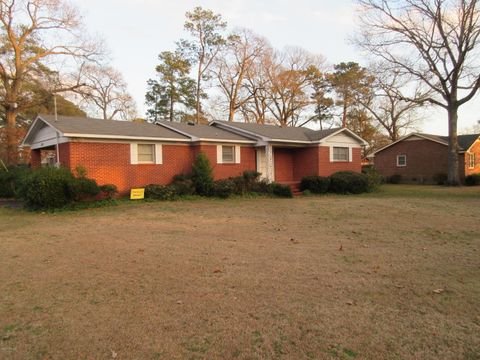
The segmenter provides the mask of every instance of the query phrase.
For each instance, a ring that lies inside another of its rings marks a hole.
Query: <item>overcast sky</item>
[[[313,53],[321,54],[332,64],[344,61],[356,61],[364,65],[366,61],[354,47],[348,43],[348,37],[353,33],[355,25],[355,6],[351,0],[269,0],[209,0],[201,1],[179,0],[73,0],[84,15],[84,20],[91,34],[97,34],[105,40],[113,58],[113,66],[121,72],[128,83],[130,93],[134,96],[141,116],[145,113],[144,97],[146,90],[146,81],[153,76],[158,54],[162,51],[173,50],[175,41],[184,36],[183,27],[186,12],[199,5],[221,14],[228,23],[229,28],[246,27],[267,38],[274,47],[281,48],[289,45],[300,46]],[[426,119],[418,128],[423,131],[440,134],[447,134],[446,112],[442,110],[434,110],[426,114]],[[459,113],[459,129],[470,127],[480,119],[480,96],[478,96]]]

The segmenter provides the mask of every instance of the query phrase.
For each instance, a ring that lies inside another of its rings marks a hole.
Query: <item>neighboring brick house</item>
[[[395,175],[401,175],[401,182],[410,183],[436,183],[438,178],[446,177],[448,164],[448,137],[419,133],[412,133],[385,147],[379,150],[374,153],[374,166],[381,174],[387,178]],[[458,135],[459,149],[459,175],[462,180],[468,175],[476,173],[480,173],[480,134]]]
[[[60,165],[75,170],[79,165],[87,169],[87,175],[101,184],[114,183],[123,194],[133,187],[140,187],[151,183],[160,184],[170,184],[174,175],[190,173],[195,156],[200,152],[205,153],[211,162],[215,180],[240,175],[246,170],[258,170],[267,181],[298,182],[305,175],[327,175],[340,170],[361,171],[360,154],[364,141],[348,129],[336,129],[317,131],[305,128],[283,128],[267,125],[214,122],[208,125],[161,122],[152,124],[59,116],[56,120],[54,116],[39,115],[32,124],[23,143],[31,148],[31,163],[33,167],[41,166],[41,152],[55,150]]]

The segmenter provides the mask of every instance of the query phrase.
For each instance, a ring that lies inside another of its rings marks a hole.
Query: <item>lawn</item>
[[[50,214],[31,213],[14,209],[0,209],[0,359],[469,359],[480,359],[480,189],[403,186],[385,186],[379,193],[356,196],[327,196],[274,199],[269,198],[140,203],[129,203],[107,208]]]

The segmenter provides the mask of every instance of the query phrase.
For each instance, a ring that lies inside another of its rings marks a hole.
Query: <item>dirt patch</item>
[[[0,208],[0,359],[133,359],[355,359],[477,359],[480,355],[480,222],[478,216],[480,194],[479,190],[455,189],[450,196],[436,196],[433,189],[417,187],[418,197],[400,192],[413,188],[387,187],[383,193],[365,196],[334,196],[279,199],[210,200],[141,204],[57,214],[35,214]],[[470,196],[458,195],[469,190]],[[422,191],[433,191],[428,197]]]

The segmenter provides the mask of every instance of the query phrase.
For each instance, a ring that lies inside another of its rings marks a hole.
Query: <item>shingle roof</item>
[[[315,130],[303,127],[283,127],[272,125],[267,125],[252,123],[229,122],[223,121],[214,121],[217,123],[232,127],[265,137],[274,140],[300,141],[304,142],[317,141],[341,129],[337,128],[332,129],[315,131]]]
[[[212,126],[199,124],[191,124],[175,122],[163,121],[157,121],[158,124],[165,127],[175,129],[184,134],[205,140],[212,140],[243,141],[252,141],[252,139],[244,136],[239,135],[229,131]]]
[[[459,135],[457,136],[459,147],[461,151],[465,151],[469,149],[474,142],[480,137],[480,134],[468,134],[464,135]],[[437,141],[444,142],[447,146],[448,144],[449,136],[441,136],[429,134],[419,134],[432,139],[433,139]]]
[[[80,117],[58,116],[57,121],[53,115],[39,115],[39,117],[47,122],[61,132],[65,134],[73,134],[100,135],[124,137],[160,138],[165,139],[184,140],[188,141],[189,138],[179,133],[160,126],[149,123],[144,123],[86,118]]]

